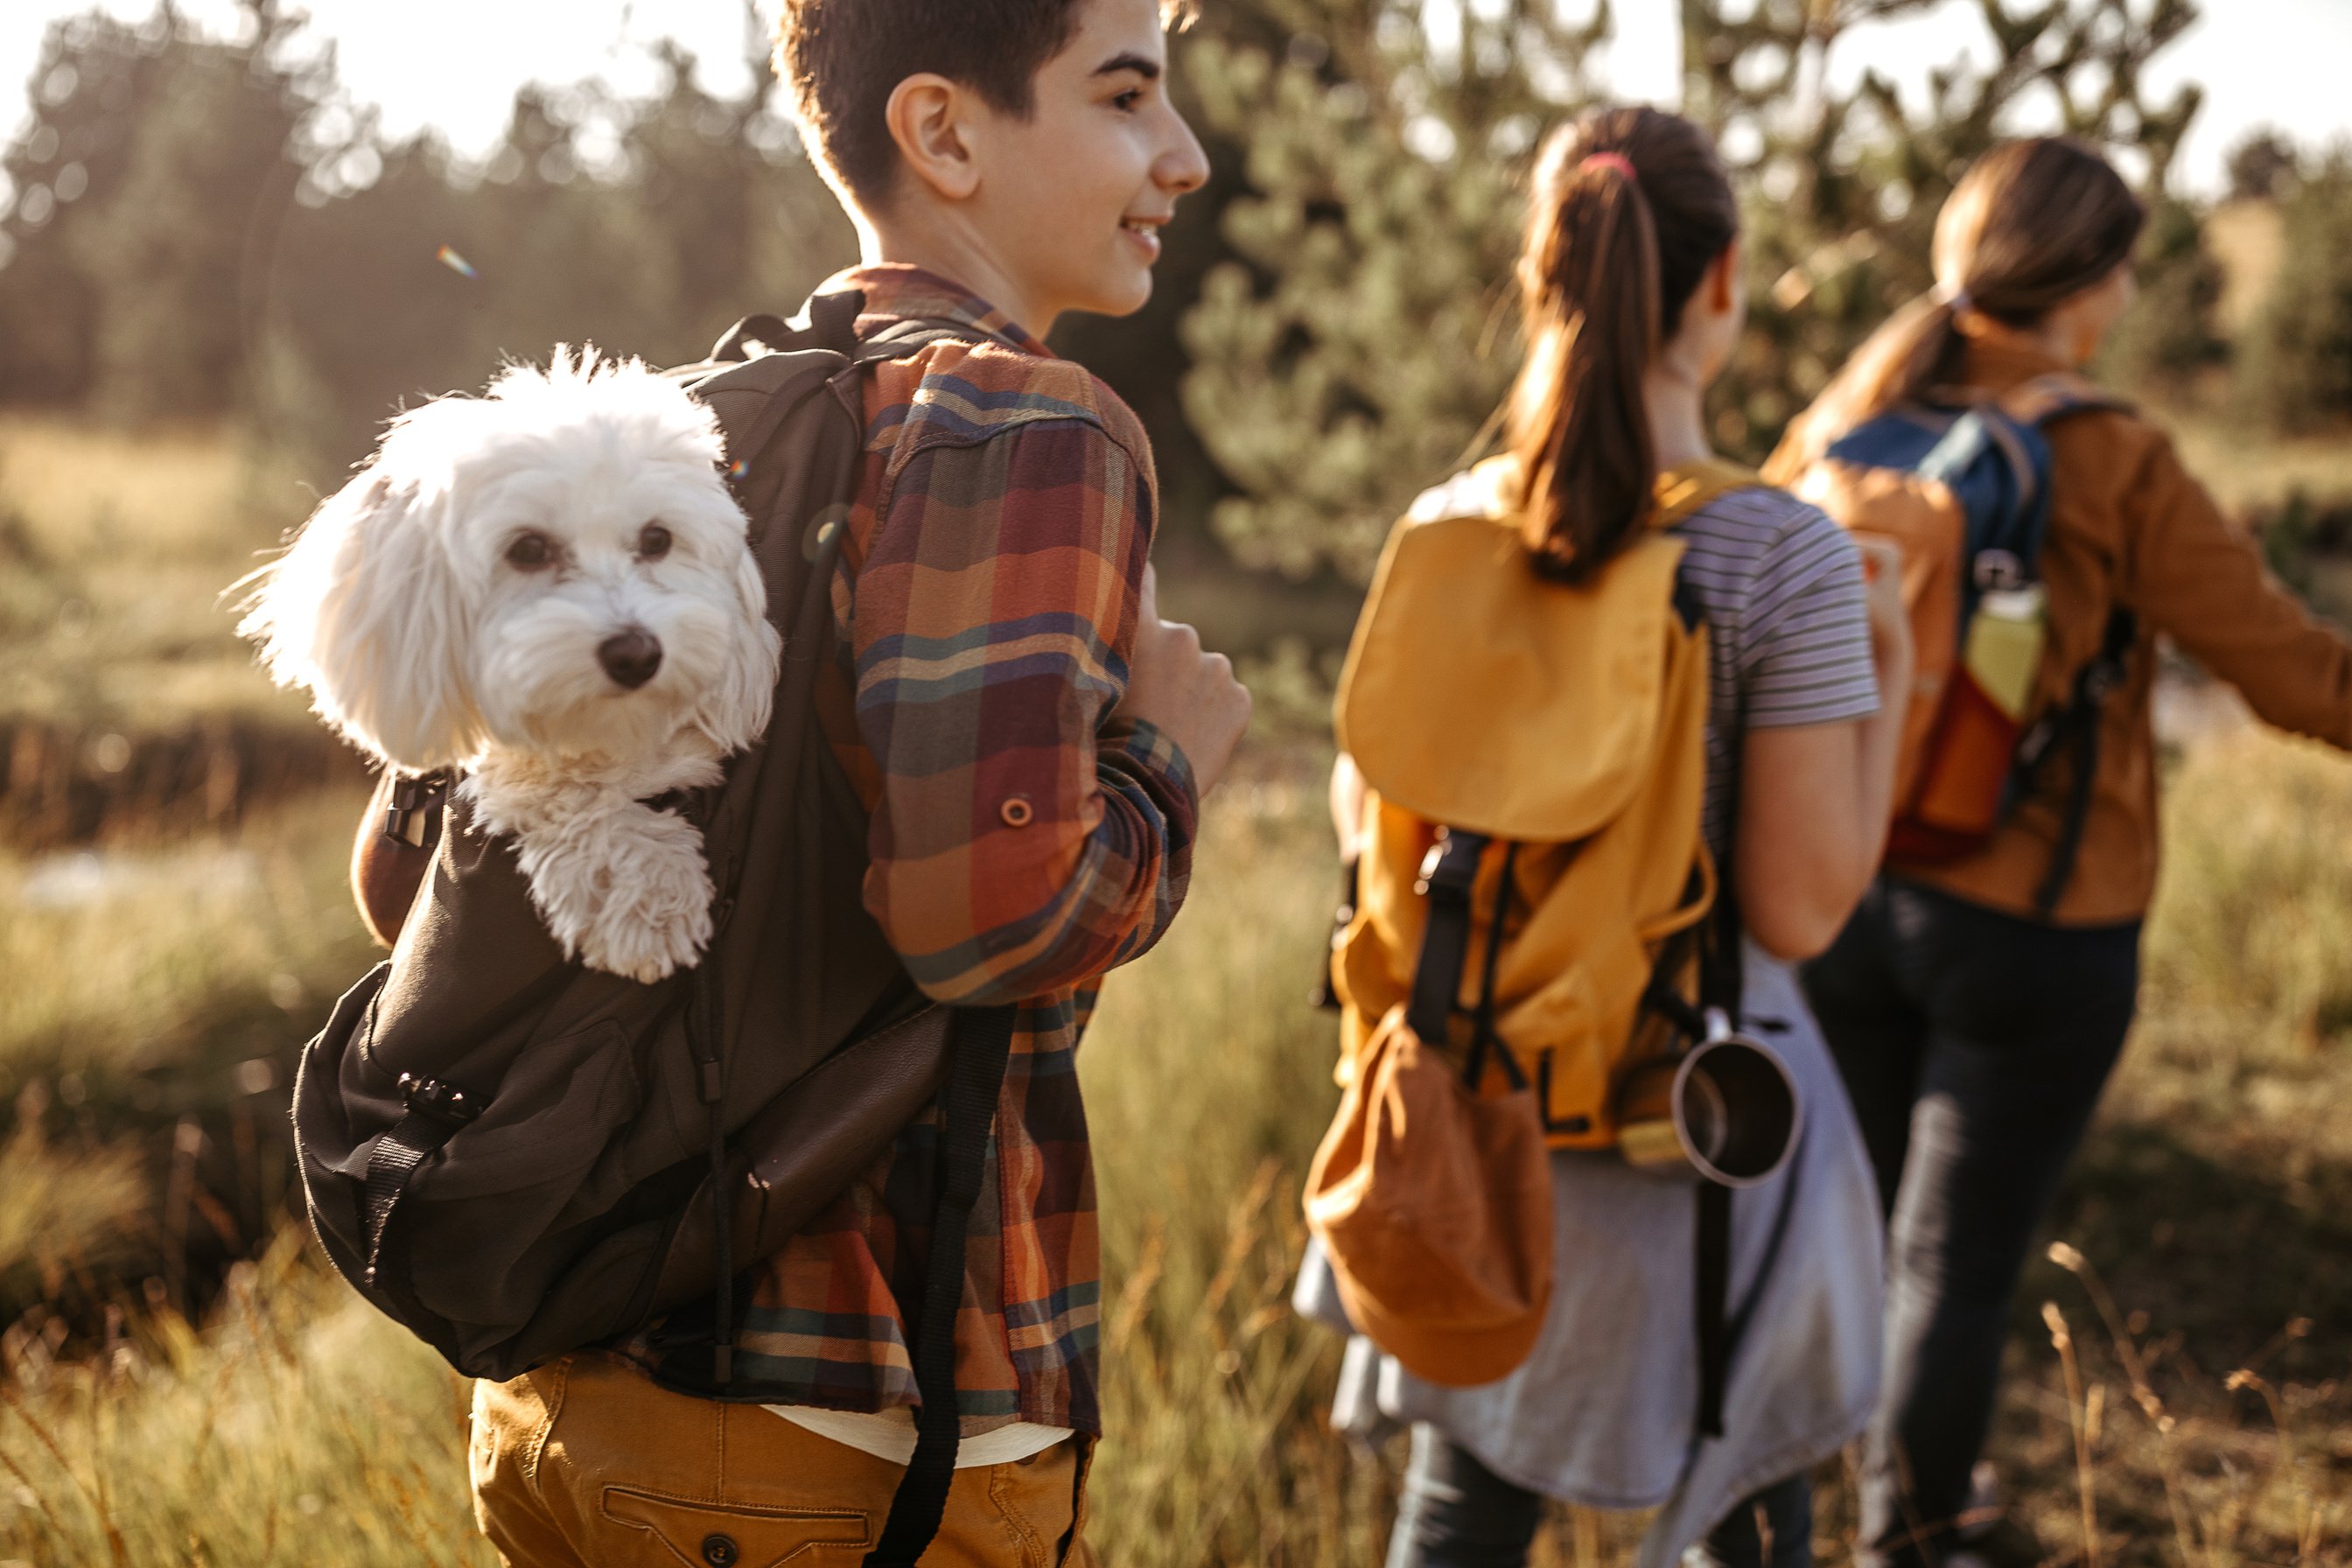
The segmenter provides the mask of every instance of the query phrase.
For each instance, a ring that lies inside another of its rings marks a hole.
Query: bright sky
[[[707,87],[734,92],[745,84],[745,0],[307,0],[318,32],[337,44],[341,79],[355,100],[380,106],[385,129],[395,135],[435,124],[461,150],[480,151],[502,130],[514,88],[530,79],[562,83],[599,75],[625,91],[646,89],[656,77],[646,46],[667,33],[699,57]],[[2250,127],[2274,123],[2307,145],[2352,138],[2352,98],[2343,76],[2352,58],[2352,0],[2203,0],[2205,17],[2163,56],[2151,79],[2161,89],[2193,76],[2208,94],[2179,173],[2190,190],[2210,194],[2221,188],[2223,153]],[[1840,42],[1830,70],[1842,82],[1874,67],[1922,100],[1928,70],[1965,52],[1989,58],[1992,48],[1972,0],[1948,0],[1918,16],[1854,29]],[[1624,0],[1609,78],[1623,97],[1656,100],[1673,96],[1678,50],[1675,0]],[[0,129],[16,124],[47,22],[96,6],[129,18],[148,15],[151,0],[5,0],[0,6]],[[235,0],[182,0],[184,12],[222,29],[236,23]]]

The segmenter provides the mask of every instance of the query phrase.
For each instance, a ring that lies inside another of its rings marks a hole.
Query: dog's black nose
[[[614,682],[625,689],[635,689],[652,679],[661,666],[663,652],[659,640],[642,628],[632,628],[607,638],[598,647],[598,657],[603,667]]]

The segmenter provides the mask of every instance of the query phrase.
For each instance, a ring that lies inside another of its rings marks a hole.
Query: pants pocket
[[[772,1568],[826,1548],[840,1548],[843,1554],[827,1553],[824,1562],[847,1562],[846,1551],[866,1549],[872,1541],[871,1520],[863,1510],[719,1504],[684,1500],[622,1486],[608,1486],[603,1490],[601,1507],[606,1521],[646,1532],[649,1545],[657,1541],[669,1555],[648,1552],[646,1561],[720,1568]]]

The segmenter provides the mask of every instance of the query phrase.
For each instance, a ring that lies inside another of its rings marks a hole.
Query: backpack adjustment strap
[[[917,1417],[917,1444],[874,1547],[864,1560],[864,1568],[914,1568],[938,1531],[954,1475],[961,1432],[961,1413],[956,1391],[955,1326],[965,1281],[966,1245],[971,1213],[980,1198],[1017,1015],[1016,1005],[957,1010],[949,1079],[942,1092],[945,1122],[940,1142],[940,1188],[912,1353],[920,1404]]]
[[[2033,905],[2037,917],[2046,920],[2053,914],[2072,879],[2084,835],[2099,763],[2105,700],[2127,679],[2129,655],[2137,639],[2137,618],[2120,605],[2111,610],[2099,651],[2079,671],[2072,698],[2063,709],[2040,719],[2018,746],[2011,799],[2024,796],[2063,732],[2073,740],[2074,773],[2050,867],[2036,892]]]
[[[1489,841],[1483,834],[1444,828],[1424,860],[1414,890],[1429,899],[1428,914],[1407,1008],[1407,1023],[1423,1041],[1441,1047],[1450,1039],[1452,1020],[1467,957],[1471,925],[1471,894],[1481,857]]]
[[[367,1160],[362,1216],[368,1250],[364,1281],[370,1288],[379,1288],[379,1273],[390,1221],[415,1173],[459,1131],[478,1118],[483,1107],[478,1098],[450,1083],[406,1072],[396,1082],[408,1114],[378,1139]]]

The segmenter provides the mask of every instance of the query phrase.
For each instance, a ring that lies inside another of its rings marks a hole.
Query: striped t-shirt
[[[1685,544],[1680,581],[1702,609],[1710,632],[1711,668],[1704,823],[1708,844],[1719,857],[1727,847],[1740,739],[1748,727],[1790,727],[1853,721],[1876,713],[1879,700],[1859,554],[1849,536],[1822,511],[1778,489],[1759,485],[1718,495],[1672,530]]]

